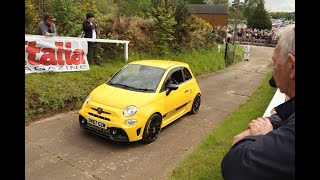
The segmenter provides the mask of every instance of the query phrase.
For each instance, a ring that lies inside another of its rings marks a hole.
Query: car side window
[[[171,81],[176,84],[180,84],[184,82],[183,75],[182,76],[182,71],[180,70],[178,70],[173,73],[172,74],[170,78]]]
[[[186,82],[187,80],[192,79],[192,76],[190,72],[187,68],[184,68],[183,71],[185,79]]]
[[[184,82],[182,71],[181,69],[176,69],[178,70],[172,70],[174,71],[170,72],[163,84],[162,89],[161,87],[161,92],[166,91],[170,83],[180,84]]]

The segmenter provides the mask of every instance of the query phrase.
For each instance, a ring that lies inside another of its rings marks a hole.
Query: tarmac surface
[[[202,100],[200,109],[198,113],[194,115],[186,115],[177,120],[163,129],[155,142],[146,145],[141,142],[125,143],[115,142],[99,137],[84,130],[79,127],[78,118],[78,111],[72,111],[34,122],[25,127],[25,176],[27,180],[31,180],[98,179],[130,179],[149,180],[168,179],[174,168],[184,160],[184,159],[216,126],[220,122],[230,113],[236,110],[251,94],[260,84],[266,73],[272,69],[272,54],[274,48],[268,47],[251,46],[250,61],[243,61],[231,66],[224,70],[201,76],[196,77],[202,93]]]

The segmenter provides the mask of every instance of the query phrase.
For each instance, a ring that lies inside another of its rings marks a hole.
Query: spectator
[[[244,59],[245,61],[249,61],[250,47],[250,43],[246,45],[245,45],[243,49],[244,55]]]
[[[43,22],[42,20],[39,24],[38,22],[38,34],[41,35],[53,37],[51,36],[57,36],[57,33],[55,25],[53,22],[57,20],[50,14],[46,14],[44,17]]]
[[[92,13],[87,13],[86,16],[86,21],[83,22],[83,23],[84,38],[89,38],[96,39],[97,35],[97,24],[93,22],[94,20],[94,14]],[[97,43],[95,42],[88,42],[88,56],[87,56],[89,64],[95,63],[95,64],[100,66],[100,64],[97,55]]]
[[[221,166],[222,175],[225,180],[243,180],[241,179],[252,180],[260,179],[258,180],[270,179],[274,180],[287,179],[295,179],[295,34],[294,25],[286,29],[280,37],[280,39],[274,51],[272,59],[274,61],[273,76],[277,86],[281,92],[287,95],[290,99],[284,103],[275,108],[276,113],[267,118],[258,118],[251,121],[248,126],[247,130],[234,137],[233,145],[222,161]]]

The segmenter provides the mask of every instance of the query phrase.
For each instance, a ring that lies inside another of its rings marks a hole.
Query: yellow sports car
[[[191,71],[188,64],[175,61],[153,60],[142,60],[129,63],[115,74],[105,83],[99,86],[90,93],[86,99],[79,113],[79,122],[81,127],[103,137],[117,141],[129,141],[129,142],[141,140],[146,143],[150,143],[156,140],[162,128],[189,112],[193,114],[197,113],[199,109],[201,101],[201,92],[196,80]]]

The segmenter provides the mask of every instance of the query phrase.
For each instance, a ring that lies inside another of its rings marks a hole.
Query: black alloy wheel
[[[199,111],[200,106],[201,102],[201,95],[199,94],[198,93],[194,99],[192,107],[190,113],[195,114]]]
[[[142,140],[143,140],[144,143],[150,143],[156,140],[161,130],[161,117],[157,114],[153,114],[149,119],[146,124],[144,131]]]

